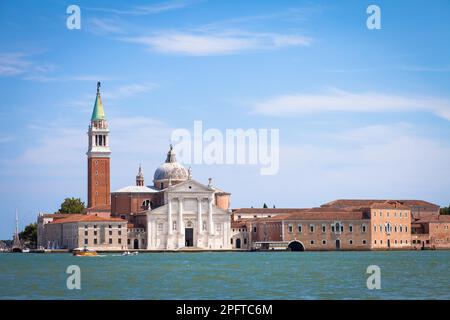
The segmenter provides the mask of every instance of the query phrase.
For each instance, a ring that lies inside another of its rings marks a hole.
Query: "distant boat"
[[[89,249],[86,247],[82,248],[77,248],[73,249],[73,255],[76,256],[97,256],[97,252],[96,251],[92,249]]]
[[[19,237],[18,220],[18,213],[16,208],[16,225],[13,242],[12,248],[12,252],[15,253],[19,253],[23,252],[23,250],[21,242]],[[29,250],[28,251],[29,253]]]
[[[25,249],[22,249],[22,253],[29,253],[30,251],[31,250],[27,248],[23,248]]]

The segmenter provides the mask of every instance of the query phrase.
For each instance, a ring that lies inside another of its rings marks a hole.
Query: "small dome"
[[[188,170],[183,166],[176,161],[175,152],[174,154],[172,145],[171,144],[165,163],[161,164],[156,170],[154,174],[154,181],[165,180],[169,180],[169,178],[173,180],[187,180],[189,175]]]

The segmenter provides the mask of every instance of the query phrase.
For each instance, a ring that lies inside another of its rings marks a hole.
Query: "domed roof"
[[[154,181],[161,180],[167,180],[170,178],[173,180],[187,180],[189,175],[188,170],[183,166],[176,161],[175,153],[173,152],[173,148],[171,144],[165,163],[161,164],[156,170],[154,174]]]

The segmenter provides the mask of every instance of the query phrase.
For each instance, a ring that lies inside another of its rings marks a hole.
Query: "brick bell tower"
[[[100,206],[110,206],[110,156],[111,152],[109,146],[109,134],[108,123],[106,119],[104,110],[100,94],[100,81],[97,84],[97,93],[88,133],[89,141],[89,145],[87,153],[88,163],[88,208]]]

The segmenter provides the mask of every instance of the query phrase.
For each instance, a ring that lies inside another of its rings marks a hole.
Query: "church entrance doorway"
[[[339,250],[340,248],[340,246],[341,244],[339,239],[337,239],[336,242],[336,249]]]
[[[135,249],[139,249],[139,243],[138,239],[134,239],[134,243],[133,248]]]
[[[192,247],[193,245],[193,228],[185,228],[185,246],[188,247]]]

